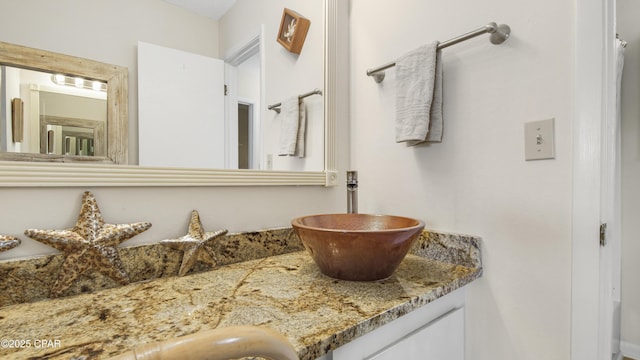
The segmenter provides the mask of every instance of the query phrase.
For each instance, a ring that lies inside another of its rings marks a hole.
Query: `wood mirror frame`
[[[24,69],[40,71],[53,74],[60,74],[80,76],[88,79],[102,81],[107,83],[107,108],[106,139],[107,147],[106,156],[72,156],[37,153],[22,153],[0,152],[0,160],[26,161],[37,162],[83,162],[117,164],[127,164],[128,122],[128,68],[52,52],[1,42],[0,43],[0,65],[10,66]]]
[[[324,52],[324,87],[325,139],[324,170],[299,172],[291,171],[236,170],[216,169],[203,169],[144,167],[126,164],[127,154],[128,121],[127,108],[127,79],[126,74],[114,75],[113,71],[93,69],[85,60],[71,56],[62,56],[59,64],[43,62],[35,53],[25,57],[23,47],[13,48],[8,53],[6,47],[0,50],[0,63],[18,67],[84,76],[108,82],[108,103],[109,113],[108,132],[115,132],[121,140],[122,147],[109,148],[109,158],[113,157],[113,163],[108,164],[98,163],[23,161],[10,161],[0,156],[0,187],[22,187],[129,186],[224,186],[307,185],[332,186],[337,184],[336,159],[336,105],[338,14],[339,0],[324,0],[325,37]]]

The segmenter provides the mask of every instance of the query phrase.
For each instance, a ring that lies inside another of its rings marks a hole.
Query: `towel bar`
[[[309,92],[299,95],[298,98],[300,99],[313,95],[317,94],[322,95],[322,90],[316,88],[316,89],[313,90]],[[268,106],[268,110],[273,110],[277,112],[278,113],[280,113],[280,107],[282,103],[280,101],[279,103],[273,104]]]
[[[467,33],[443,42],[438,45],[437,49],[440,50],[475,37],[487,33],[491,33],[490,42],[495,45],[501,44],[509,38],[511,30],[509,26],[505,24],[498,25],[494,22],[491,22],[482,27]],[[366,73],[368,76],[372,76],[377,83],[383,82],[385,75],[384,70],[395,66],[396,62],[391,62],[372,69],[368,69]]]

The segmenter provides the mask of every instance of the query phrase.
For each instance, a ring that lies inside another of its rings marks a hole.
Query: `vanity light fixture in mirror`
[[[33,146],[40,151],[22,152],[0,152],[0,160],[11,161],[52,162],[82,162],[118,164],[127,164],[128,124],[128,72],[127,68],[91,60],[7,43],[0,42],[0,66],[39,71],[50,74],[52,81],[82,88],[95,88],[99,91],[106,91],[106,123],[98,124],[91,120],[67,119],[42,115],[35,101],[31,101],[31,110],[23,117],[36,123],[32,126],[37,132]],[[83,145],[91,151],[76,151],[72,154],[68,151],[47,151],[55,148],[53,141],[57,137],[57,148],[68,141],[76,143],[80,149]],[[38,99],[39,88],[30,88],[31,98]],[[71,136],[63,137],[62,132],[66,131]],[[104,133],[107,137],[96,138]],[[92,151],[96,144],[98,146],[97,151]],[[82,126],[87,122],[90,126]],[[50,127],[56,127],[55,131]]]

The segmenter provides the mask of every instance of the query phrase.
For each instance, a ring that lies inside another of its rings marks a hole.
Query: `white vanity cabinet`
[[[423,359],[464,360],[464,308],[459,308],[452,311],[418,329],[405,337],[374,354],[364,359],[377,360],[416,359]]]
[[[417,359],[450,360],[464,360],[464,287],[442,297],[383,326],[338,348],[323,358],[327,360],[394,360],[398,359],[409,360]]]

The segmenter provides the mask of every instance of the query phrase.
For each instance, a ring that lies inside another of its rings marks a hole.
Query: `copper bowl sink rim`
[[[346,213],[329,213],[325,214],[320,214],[308,215],[295,218],[291,221],[292,226],[317,231],[344,233],[361,233],[374,232],[383,233],[388,232],[388,233],[411,230],[425,227],[425,223],[421,220],[413,218],[402,216],[382,214],[376,214],[358,213],[354,214]],[[302,221],[307,218],[337,216],[346,216],[361,217],[387,217],[391,218],[404,219],[417,222],[416,225],[404,227],[399,227],[384,229],[344,229],[319,227],[303,224]]]

